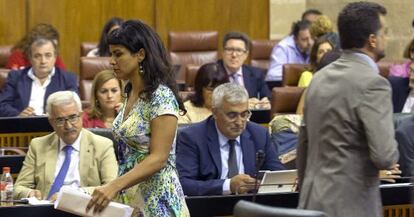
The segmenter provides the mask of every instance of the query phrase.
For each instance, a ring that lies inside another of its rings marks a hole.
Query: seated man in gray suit
[[[21,198],[34,196],[38,198],[54,200],[57,193],[62,186],[69,186],[75,188],[81,188],[85,191],[92,192],[93,188],[109,182],[117,176],[118,167],[112,141],[106,138],[96,135],[85,129],[82,129],[82,119],[80,118],[82,114],[81,102],[77,94],[71,91],[61,91],[51,94],[47,100],[46,110],[49,117],[49,121],[55,132],[45,136],[33,139],[30,144],[29,149],[18,177],[15,186],[15,194],[17,198]]]

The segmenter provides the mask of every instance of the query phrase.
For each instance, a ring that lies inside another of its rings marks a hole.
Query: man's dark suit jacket
[[[33,80],[28,76],[28,72],[30,68],[24,68],[26,69],[15,71],[11,71],[8,75],[5,87],[0,94],[0,117],[7,117],[18,116],[29,104],[31,94],[32,84]],[[78,93],[78,83],[76,75],[55,67],[55,74],[52,76],[51,81],[47,87],[44,97],[44,103],[46,104],[47,97],[51,94],[58,91],[69,90],[74,91]]]
[[[392,97],[394,113],[400,113],[403,109],[405,103],[410,91],[409,82],[409,78],[397,77],[393,76],[389,76],[388,80],[390,83],[392,90]]]
[[[260,99],[264,97],[268,97],[269,99],[271,98],[271,94],[265,81],[265,75],[263,71],[259,68],[258,68],[251,66],[246,65],[242,64],[242,70],[244,85],[246,89],[248,92],[250,98],[254,97]],[[217,62],[224,72],[226,72],[223,61],[221,59]]]
[[[186,128],[181,129],[177,137],[176,156],[176,162],[182,187],[186,195],[222,195],[222,187],[225,180],[221,179],[221,171],[222,167],[220,149],[216,127],[214,118],[211,116],[203,121],[192,125]],[[263,150],[265,153],[265,159],[261,169],[264,170],[281,170],[285,168],[278,159],[274,148],[269,141],[269,134],[265,128],[252,122],[248,122],[245,131],[241,134],[240,139],[245,173],[253,177],[256,172],[255,157],[257,150]]]
[[[398,127],[396,128],[396,132],[395,136],[398,143],[398,147],[400,154],[399,162],[401,171],[402,171],[402,176],[414,176],[414,120],[414,114],[412,116],[402,120]]]

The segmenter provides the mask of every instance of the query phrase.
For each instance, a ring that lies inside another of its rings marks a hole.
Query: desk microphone
[[[256,152],[256,156],[255,165],[256,165],[255,178],[259,177],[258,176],[259,171],[262,166],[264,162],[265,156],[265,152],[261,149]]]
[[[257,179],[258,177],[259,171],[262,166],[264,162],[265,156],[265,152],[263,150],[259,149],[256,153],[256,159],[255,164],[256,162],[256,168],[255,175],[256,181],[254,187],[252,202],[255,202],[256,198],[256,195],[258,191]]]

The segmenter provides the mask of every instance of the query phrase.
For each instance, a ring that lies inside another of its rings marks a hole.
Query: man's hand
[[[232,193],[236,193],[241,194],[247,193],[250,190],[254,188],[254,185],[256,181],[257,180],[253,178],[246,174],[240,174],[235,176],[230,179],[230,189]]]
[[[31,190],[28,195],[29,199],[31,197],[35,197],[40,200],[42,199],[42,193],[38,190],[34,189],[36,190]]]
[[[395,164],[388,170],[380,170],[379,175],[379,176],[382,182],[383,181],[393,183],[395,183],[395,178],[397,178],[401,177],[400,174],[402,173],[400,169],[399,168],[400,165],[399,164]]]
[[[270,102],[268,98],[266,97],[265,97],[260,100],[256,98],[249,98],[248,102],[249,106],[249,109],[253,110],[256,109],[270,109]]]
[[[20,117],[24,117],[33,116],[35,115],[34,110],[32,107],[26,107],[19,115]]]
[[[56,192],[56,193],[52,195],[49,199],[50,202],[54,203],[57,199],[58,193],[60,192]]]

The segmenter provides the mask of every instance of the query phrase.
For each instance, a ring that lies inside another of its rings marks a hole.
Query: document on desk
[[[413,183],[391,183],[387,184],[381,184],[380,187],[381,188],[398,187],[411,186],[413,186]]]
[[[129,217],[132,215],[133,209],[132,207],[119,203],[114,202],[110,202],[108,206],[99,214],[94,214],[92,209],[86,214],[86,207],[91,197],[90,195],[68,187],[63,187],[60,191],[58,195],[57,199],[54,205],[55,209],[57,209],[74,214],[82,216],[91,217],[111,217],[115,216],[124,217]]]
[[[267,171],[265,172],[259,188],[258,193],[273,193],[290,192],[294,192],[296,187],[297,174],[297,170],[281,170],[279,171]]]
[[[33,205],[38,205],[53,204],[53,203],[48,200],[40,200],[35,197],[32,197],[28,198],[23,198],[28,200],[28,204]]]

